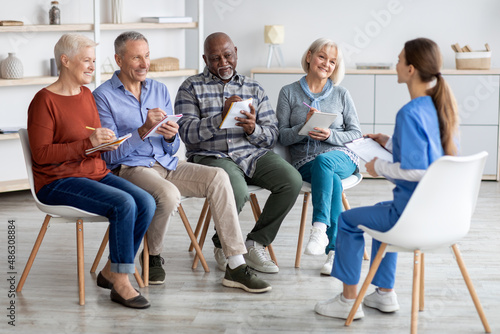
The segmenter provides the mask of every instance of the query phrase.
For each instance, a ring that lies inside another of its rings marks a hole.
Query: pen
[[[92,127],[86,126],[86,130],[87,129],[95,131],[96,129]]]
[[[312,107],[307,104],[308,103],[303,102],[304,105],[311,109]]]

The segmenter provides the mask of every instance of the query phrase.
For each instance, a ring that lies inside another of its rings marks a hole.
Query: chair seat
[[[363,178],[361,174],[360,173],[356,173],[346,178],[341,180],[342,182],[343,189],[346,190],[351,188],[355,186],[361,182]],[[302,193],[306,192],[310,193],[311,191],[311,183],[304,181],[303,182],[301,190]]]

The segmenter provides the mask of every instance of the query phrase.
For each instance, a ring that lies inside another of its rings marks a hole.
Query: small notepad
[[[234,128],[239,127],[235,124],[239,122],[234,117],[245,117],[245,115],[241,114],[242,110],[250,113],[250,105],[254,99],[250,98],[249,99],[232,103],[228,112],[220,125],[220,129]]]
[[[86,150],[85,153],[87,155],[91,154],[97,151],[99,151],[107,147],[111,146],[120,145],[126,140],[132,136],[132,134],[130,133],[128,134],[123,136],[111,142],[102,144],[98,146]]]
[[[169,121],[172,121],[177,123],[178,121],[182,116],[182,114],[177,114],[179,115],[168,115],[166,116],[156,124],[148,131],[144,134],[142,138],[143,140],[149,137],[160,137],[163,135],[156,133],[156,132],[161,125]]]

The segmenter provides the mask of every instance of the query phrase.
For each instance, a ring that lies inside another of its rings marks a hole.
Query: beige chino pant
[[[156,211],[148,230],[148,244],[151,255],[157,255],[161,253],[163,246],[163,240],[171,217],[177,209],[182,195],[192,197],[207,198],[209,203],[215,226],[221,240],[221,244],[226,257],[247,253],[239,223],[234,196],[228,175],[223,169],[214,167],[205,166],[184,161],[180,161],[176,169],[172,171],[166,169],[158,163],[151,167],[134,167],[122,165],[118,175],[140,187],[152,195],[157,203]]]

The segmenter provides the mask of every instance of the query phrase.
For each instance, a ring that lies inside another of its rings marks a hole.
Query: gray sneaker
[[[159,255],[149,255],[149,284],[154,285],[160,285],[164,283],[166,275],[165,271],[162,266],[165,262],[163,258]],[[142,251],[139,259],[141,267],[143,267],[142,259],[143,257],[143,253]]]
[[[248,292],[255,293],[262,293],[268,291],[272,289],[271,285],[263,280],[257,277],[257,275],[251,272],[246,264],[242,264],[234,269],[230,269],[228,265],[226,268],[225,275],[222,284],[227,287],[240,288]]]
[[[267,273],[278,273],[279,269],[277,265],[273,262],[263,246],[257,245],[255,246],[248,247],[248,253],[244,254],[245,261],[249,267],[260,272]]]
[[[216,260],[218,269],[222,271],[226,271],[226,267],[228,262],[226,257],[224,253],[222,248],[214,247],[214,256]]]

